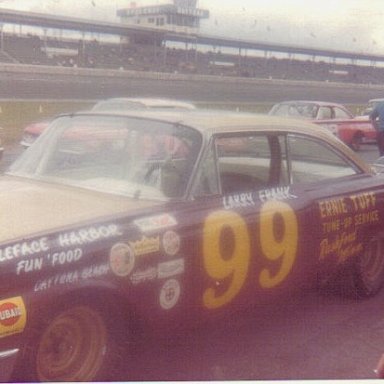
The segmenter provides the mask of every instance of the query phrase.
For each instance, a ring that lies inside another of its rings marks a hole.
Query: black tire
[[[79,304],[57,312],[50,317],[50,321],[45,323],[36,333],[32,340],[32,344],[25,353],[22,363],[24,373],[22,379],[28,381],[59,381],[63,382],[90,381],[104,381],[113,379],[111,373],[120,361],[120,349],[119,344],[110,329],[104,312],[92,306]]]
[[[363,139],[361,134],[355,134],[350,144],[350,148],[356,152],[360,150],[361,148],[362,143]]]
[[[382,287],[384,283],[384,237],[377,236],[368,241],[365,246],[363,254],[357,259],[353,269],[353,283],[356,293],[360,297],[370,297],[376,294]]]

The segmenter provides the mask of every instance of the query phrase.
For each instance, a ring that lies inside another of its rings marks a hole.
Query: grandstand
[[[384,69],[380,64],[384,63],[384,56],[358,54],[353,52],[335,52],[302,47],[282,46],[204,36],[199,33],[200,22],[209,17],[209,11],[198,8],[197,0],[175,0],[170,4],[147,7],[136,7],[132,2],[131,7],[116,11],[122,23],[106,23],[17,11],[0,10],[0,63],[78,67],[160,72],[269,79],[284,79],[375,84],[383,84]],[[33,31],[25,32],[26,27],[34,27]],[[20,26],[11,30],[6,26]],[[67,35],[62,31],[72,31]],[[107,35],[114,39],[105,39]],[[356,64],[363,61],[365,65]]]

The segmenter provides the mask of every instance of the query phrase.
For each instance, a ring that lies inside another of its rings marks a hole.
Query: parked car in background
[[[140,109],[164,109],[169,110],[176,109],[191,110],[197,108],[191,103],[172,99],[158,98],[123,98],[112,98],[100,101],[93,106],[91,110],[98,111],[106,111],[119,110],[117,111]]]
[[[151,109],[164,110],[173,110],[177,109],[184,110],[192,110],[197,108],[191,103],[172,99],[158,98],[125,98],[111,98],[99,101],[91,109],[95,111],[113,111],[136,110],[144,109],[145,110]],[[27,149],[37,138],[49,125],[51,120],[47,119],[29,124],[24,128],[22,138],[20,144]]]
[[[360,117],[355,117],[352,112],[348,110],[345,106],[336,103],[320,101],[303,101],[286,101],[274,105],[269,113],[270,115],[291,117],[309,120],[328,129],[342,141],[353,149],[357,151],[363,143],[374,143],[376,139],[376,131],[368,118],[364,119]]]
[[[142,357],[135,346],[151,335],[171,335],[209,320],[219,322],[223,316],[255,306],[276,305],[276,314],[283,316],[277,303],[342,276],[351,294],[367,298],[378,292],[384,282],[384,176],[376,173],[351,150],[326,130],[304,121],[262,115],[217,111],[138,111],[128,112],[84,112],[60,116],[30,149],[24,152],[0,179],[0,205],[4,220],[0,234],[0,381],[82,381],[129,380],[130,376],[110,377],[120,371],[116,365],[123,364],[125,375]]]
[[[51,119],[47,119],[45,120],[39,121],[29,124],[24,128],[22,138],[20,144],[25,148],[29,147],[40,135],[43,131],[47,128],[51,121]]]

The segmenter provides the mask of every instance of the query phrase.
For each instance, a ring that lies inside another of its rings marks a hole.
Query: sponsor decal
[[[83,254],[83,253],[82,249],[78,248],[74,249],[73,249],[65,251],[57,252],[50,254],[47,255],[47,258],[51,261],[51,265],[54,267],[60,265],[62,265],[76,262],[80,260]]]
[[[3,300],[0,301],[0,338],[10,335],[22,332],[24,330],[26,323],[26,311],[23,299],[20,297],[14,297],[9,299]]]
[[[35,271],[39,271],[42,270],[43,266],[43,257],[38,257],[40,258],[35,258],[23,260],[18,261],[17,265],[16,266],[16,274],[18,275],[22,273],[27,273]]]
[[[73,284],[85,279],[96,278],[107,274],[110,270],[109,264],[103,263],[104,264],[99,264],[85,267],[85,268],[78,270],[57,274],[51,277],[37,282],[34,287],[34,292],[43,291],[49,289],[54,286],[61,285],[69,284]]]
[[[93,227],[85,228],[79,230],[67,232],[59,234],[57,241],[61,247],[75,246],[79,245],[88,244],[100,240],[121,236],[122,233],[119,227],[115,224],[110,224],[106,225],[101,225],[97,227]]]
[[[22,257],[32,256],[38,253],[44,252],[49,250],[48,240],[46,236],[36,240],[26,241],[19,243],[0,249],[0,262],[3,262],[11,260]]]
[[[343,263],[348,259],[361,253],[364,246],[357,234],[360,226],[380,223],[380,214],[377,205],[377,197],[375,192],[365,192],[344,196],[340,196],[318,201],[319,216],[322,227],[323,236],[319,245],[319,259],[322,260],[329,258],[334,258],[339,263]]]
[[[160,250],[160,238],[159,236],[150,238],[143,236],[141,240],[129,242],[129,244],[133,251],[136,257],[137,256],[145,255],[147,254],[157,252]]]
[[[148,267],[147,269],[141,270],[138,271],[131,275],[130,279],[133,285],[134,284],[135,285],[149,281],[155,280],[157,277],[158,272],[156,267]]]
[[[39,271],[43,269],[44,265],[48,263],[50,266],[54,267],[71,263],[74,263],[80,260],[83,254],[82,248],[77,248],[64,251],[46,254],[45,257],[38,257],[20,260],[16,263],[16,274],[19,275],[23,273],[29,273],[35,271]]]
[[[160,263],[158,265],[158,279],[167,278],[184,273],[184,259],[178,259],[170,261],[166,262]]]
[[[110,253],[110,265],[111,269],[115,275],[122,277],[128,276],[132,271],[134,267],[135,263],[135,257],[133,252],[130,246],[124,243],[117,243],[111,248]]]
[[[252,193],[240,193],[242,194],[237,194],[223,197],[223,204],[225,209],[231,209],[245,207],[254,206],[255,204]]]
[[[259,198],[262,202],[271,201],[280,201],[294,199],[298,196],[291,194],[290,190],[290,186],[285,186],[283,187],[278,187],[262,190],[259,191]]]
[[[139,227],[140,230],[144,232],[152,231],[171,227],[176,225],[177,223],[176,219],[172,216],[169,214],[160,214],[162,215],[158,215],[144,218],[140,219],[134,220],[134,224]]]
[[[166,254],[170,256],[172,256],[176,255],[179,251],[181,242],[180,237],[176,232],[169,230],[163,235],[162,242],[163,248]]]
[[[341,234],[337,234],[334,239],[324,238],[320,243],[320,260],[324,259],[330,255],[336,255],[338,262],[343,262],[347,259],[362,252],[363,248],[363,244],[357,241],[357,233],[355,229],[354,231],[350,232],[342,232]]]
[[[165,282],[161,289],[160,293],[160,297],[159,299],[160,305],[163,309],[168,310],[174,307],[178,302],[180,297],[181,291],[180,283],[175,279],[170,279]]]

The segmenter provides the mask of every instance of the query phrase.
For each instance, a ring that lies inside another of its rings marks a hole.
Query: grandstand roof
[[[271,43],[225,38],[200,34],[192,34],[169,32],[147,27],[133,26],[124,25],[117,23],[98,21],[89,21],[85,19],[59,16],[44,14],[4,9],[0,8],[0,23],[7,24],[11,24],[77,31],[82,32],[92,32],[123,36],[137,35],[140,34],[153,38],[156,33],[156,39],[173,42],[192,42],[198,44],[240,49],[250,49],[291,54],[303,54],[313,56],[321,56],[333,58],[341,58],[355,60],[366,60],[374,62],[384,62],[384,55],[366,54],[349,51],[341,51],[312,48],[292,45],[275,44]]]
[[[148,15],[171,14],[180,14],[196,18],[209,18],[209,11],[204,9],[192,8],[183,8],[174,4],[160,4],[162,5],[147,6],[143,7],[127,8],[121,9],[117,11],[117,16],[125,17],[143,15],[147,16]]]

